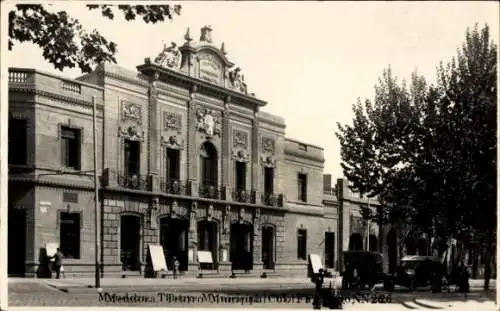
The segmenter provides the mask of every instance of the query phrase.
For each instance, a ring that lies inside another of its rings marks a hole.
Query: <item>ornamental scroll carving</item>
[[[121,104],[121,113],[122,121],[132,121],[140,125],[142,124],[142,110],[140,105],[126,101],[122,101]]]
[[[125,127],[119,126],[118,129],[118,133],[119,137],[121,137],[134,141],[144,141],[144,131],[140,130],[137,126],[133,126]]]
[[[197,108],[197,127],[198,131],[203,132],[210,138],[214,136],[221,136],[221,122],[220,117],[215,114],[213,110],[206,108]]]
[[[178,132],[179,134],[181,133],[182,125],[182,118],[181,114],[179,114],[171,112],[164,112],[163,117],[163,124],[164,130],[174,130]]]
[[[162,136],[160,142],[161,146],[169,149],[173,149],[182,150],[184,147],[184,139],[181,138],[180,141],[175,135],[169,136],[171,137],[166,138]]]

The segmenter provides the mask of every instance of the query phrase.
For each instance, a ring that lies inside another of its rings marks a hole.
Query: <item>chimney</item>
[[[332,187],[332,175],[330,174],[324,174],[323,177],[323,189],[326,191],[331,191]]]

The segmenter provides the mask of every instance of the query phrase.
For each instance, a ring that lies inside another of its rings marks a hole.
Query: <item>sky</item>
[[[394,74],[401,78],[408,78],[415,69],[432,83],[435,79],[435,69],[439,62],[451,59],[464,40],[467,27],[488,24],[494,41],[498,43],[499,7],[496,2],[254,2],[211,1],[201,2],[179,2],[182,6],[181,16],[175,16],[174,20],[155,25],[147,25],[140,21],[126,22],[121,18],[110,21],[102,18],[98,11],[85,10],[85,2],[71,1],[71,3],[54,2],[50,10],[65,10],[80,21],[87,30],[95,29],[118,45],[117,64],[132,71],[148,57],[154,57],[161,51],[164,42],[184,43],[183,36],[189,26],[192,38],[198,39],[203,26],[212,25],[212,40],[218,45],[224,42],[228,58],[242,69],[250,92],[269,103],[262,110],[285,118],[287,137],[323,147],[326,159],[324,173],[331,174],[336,178],[342,176],[339,142],[335,135],[336,123],[350,123],[352,119],[352,106],[358,99],[373,98],[375,85],[383,70],[390,65]],[[68,77],[76,77],[82,74],[76,70],[58,71],[44,60],[40,49],[30,44],[17,44],[7,56],[8,66],[33,68]]]

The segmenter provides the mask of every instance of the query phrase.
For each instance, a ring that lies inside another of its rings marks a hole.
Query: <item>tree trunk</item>
[[[493,241],[491,232],[488,232],[487,236],[485,252],[485,257],[484,278],[484,285],[483,287],[485,291],[489,290],[489,284],[491,277],[492,274],[491,265],[493,246]]]

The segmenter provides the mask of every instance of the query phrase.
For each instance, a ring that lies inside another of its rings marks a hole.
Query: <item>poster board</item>
[[[198,262],[201,264],[213,264],[213,262],[212,253],[209,251],[198,251]]]
[[[163,271],[167,272],[168,270],[163,250],[162,246],[157,244],[148,244],[149,254],[151,260],[152,268],[153,266],[153,271],[157,272],[159,271]]]
[[[309,257],[309,265],[311,266],[313,274],[319,273],[319,270],[323,268],[323,264],[322,264],[320,256],[317,254],[310,254]]]
[[[46,243],[45,247],[47,256],[49,257],[53,257],[56,253],[57,252],[57,248],[59,248],[59,244],[54,242],[50,242],[52,243]]]

